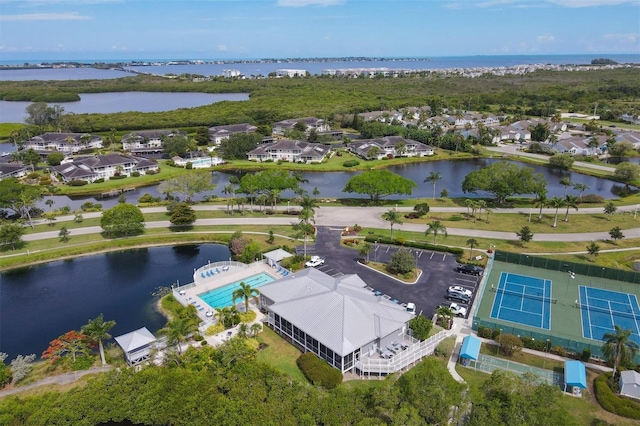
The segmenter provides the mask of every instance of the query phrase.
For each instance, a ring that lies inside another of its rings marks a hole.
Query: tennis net
[[[494,292],[510,295],[537,300],[538,300],[555,304],[557,303],[557,299],[553,298],[550,298],[539,295],[528,294],[514,291],[503,288],[498,288],[492,285],[490,289],[493,293]]]
[[[608,308],[604,308],[598,307],[591,305],[583,304],[578,302],[574,304],[576,308],[588,310],[589,311],[600,312],[604,313],[608,315],[617,316],[621,316],[631,318],[640,321],[640,314],[637,314],[632,311],[619,311]]]

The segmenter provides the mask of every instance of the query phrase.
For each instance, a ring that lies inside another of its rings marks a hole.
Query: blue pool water
[[[233,304],[232,295],[233,292],[240,287],[240,283],[243,282],[253,288],[257,288],[265,284],[275,281],[275,278],[266,273],[260,273],[215,289],[198,295],[199,298],[209,305],[212,309],[219,308],[224,308]],[[237,300],[236,303],[244,302],[242,300]]]

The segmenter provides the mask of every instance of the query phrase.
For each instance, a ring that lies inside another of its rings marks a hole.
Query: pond
[[[148,112],[171,111],[183,108],[192,108],[224,101],[245,101],[249,99],[249,95],[245,93],[231,93],[219,94],[182,92],[178,93],[142,92],[117,92],[113,93],[104,93],[80,94],[81,100],[76,102],[68,102],[50,103],[50,105],[61,105],[67,113],[81,114],[86,113],[111,113],[135,111],[140,112]],[[26,116],[26,109],[32,102],[0,101],[0,120],[4,123],[23,123]]]
[[[430,172],[439,172],[443,178],[436,184],[436,197],[443,188],[449,192],[449,197],[460,197],[477,198],[487,194],[462,193],[461,186],[466,174],[502,160],[496,159],[468,159],[470,160],[440,161],[389,167],[390,171],[412,180],[417,183],[417,187],[410,196],[388,197],[399,199],[431,198],[433,194],[433,185],[423,182]],[[560,179],[567,177],[573,182],[586,184],[590,187],[584,194],[599,194],[606,198],[614,197],[614,188],[622,186],[614,181],[567,171],[536,165],[532,165],[516,162],[522,166],[527,166],[544,175],[548,184],[548,197],[564,195],[565,187],[559,183]],[[301,185],[311,194],[316,186],[320,190],[320,198],[366,198],[366,195],[350,194],[342,191],[346,183],[355,174],[355,172],[307,172],[302,175],[310,182]],[[118,203],[116,198],[98,200],[93,197],[83,197],[72,200],[68,197],[46,197],[52,198],[58,208],[62,206],[69,205],[72,210],[80,207],[81,204],[87,201],[102,203],[105,209]],[[212,174],[213,181],[217,186],[215,190],[198,195],[200,200],[206,195],[226,197],[222,192],[233,173],[216,172]],[[158,184],[124,193],[128,202],[136,204],[139,197],[146,193],[156,196],[164,196],[158,192]],[[282,193],[283,198],[290,198],[295,195],[290,191]],[[44,200],[40,204],[41,209],[45,207]]]
[[[193,270],[211,261],[229,260],[231,254],[226,246],[211,244],[125,250],[54,262],[0,273],[0,352],[9,353],[8,362],[18,354],[27,355],[33,353],[39,357],[48,346],[50,341],[70,330],[77,330],[102,312],[105,320],[113,320],[117,323],[110,333],[114,337],[145,326],[154,333],[166,323],[166,319],[155,309],[157,299],[152,295],[159,286],[169,287],[174,283],[186,284],[192,282]]]

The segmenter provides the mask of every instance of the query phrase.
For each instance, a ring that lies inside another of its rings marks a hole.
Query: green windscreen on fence
[[[554,259],[509,252],[499,251],[494,252],[494,259],[498,261],[544,269],[568,272],[570,271],[576,274],[587,276],[627,282],[636,284],[640,284],[640,272],[628,271],[580,263],[571,262]]]

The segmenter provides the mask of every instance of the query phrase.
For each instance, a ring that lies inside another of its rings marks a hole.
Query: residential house
[[[129,365],[132,366],[137,365],[150,359],[156,343],[157,339],[145,326],[139,329],[123,335],[118,336],[114,338],[122,349]]]
[[[217,126],[211,127],[208,129],[210,137],[210,141],[216,145],[220,145],[223,140],[228,139],[231,135],[241,133],[246,134],[253,133],[257,131],[257,127],[248,123],[243,123],[239,124]]]
[[[24,177],[27,173],[27,167],[21,164],[15,163],[0,163],[0,180],[7,178],[17,178]]]
[[[512,125],[507,126],[500,126],[500,141],[508,140],[523,143],[531,140],[531,132],[527,129],[519,126],[515,127]]]
[[[267,324],[278,333],[300,346],[306,351],[312,352],[342,372],[353,370],[358,362],[368,357],[374,357],[394,344],[412,339],[407,335],[409,321],[414,317],[406,308],[372,292],[357,274],[344,275],[336,278],[314,268],[307,269],[265,285],[260,288],[260,305],[267,313]]]
[[[376,139],[358,140],[351,142],[348,146],[348,150],[365,159],[381,159],[389,156],[396,157],[412,157],[417,156],[421,157],[434,155],[435,151],[433,147],[427,145],[410,139],[406,139],[400,136],[387,136],[387,137]],[[374,156],[371,150],[375,146],[374,152],[378,151]]]
[[[135,157],[118,154],[108,154],[89,157],[83,157],[76,159],[72,162],[52,167],[53,171],[59,175],[64,183],[73,180],[84,180],[91,182],[101,178],[107,180],[117,174],[131,176],[132,173],[137,172],[143,175],[150,171],[158,171],[158,164],[148,159],[141,157]]]
[[[286,131],[292,131],[298,122],[300,122],[306,125],[306,132],[308,135],[311,129],[315,129],[318,133],[322,132],[326,132],[330,130],[330,126],[322,119],[320,119],[313,117],[304,118],[292,119],[280,121],[274,124],[272,128],[272,135],[285,136]]]
[[[330,147],[322,144],[286,139],[288,140],[279,140],[269,143],[260,144],[257,148],[247,153],[248,159],[260,162],[269,160],[276,161],[315,163],[322,162],[330,151]]]
[[[277,69],[275,72],[276,77],[305,77],[307,74],[307,70],[301,69]]]
[[[636,132],[623,132],[618,134],[615,138],[616,142],[620,142],[625,141],[630,143],[633,145],[634,149],[639,149],[640,147],[640,133]]]
[[[121,142],[122,142],[123,149],[135,154],[140,155],[146,154],[161,153],[163,149],[163,140],[167,138],[172,138],[176,136],[185,137],[188,135],[184,132],[175,130],[152,130],[148,131],[140,131],[134,132],[124,135]]]
[[[596,137],[597,144],[592,144],[592,137],[573,136],[561,139],[551,146],[551,150],[560,153],[569,153],[572,155],[584,155],[588,156],[601,154],[602,150],[601,147],[605,145],[606,136]]]
[[[85,133],[63,133],[50,132],[35,136],[25,142],[24,149],[32,149],[36,151],[59,151],[65,153],[78,153],[84,150],[93,149],[99,149],[103,147],[103,139],[99,136],[95,136]]]

